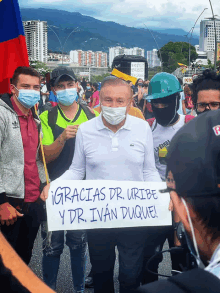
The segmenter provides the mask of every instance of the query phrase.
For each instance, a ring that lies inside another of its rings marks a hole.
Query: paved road
[[[65,246],[63,255],[61,257],[61,262],[58,276],[57,289],[57,293],[73,293],[74,291],[72,283],[72,279],[70,265],[70,261],[69,250],[67,246]],[[39,232],[35,242],[32,259],[31,258],[30,267],[38,277],[42,279],[42,240]],[[163,261],[160,265],[159,273],[169,275],[171,270],[171,266],[169,254],[165,253]],[[117,277],[118,275],[118,261],[116,260],[114,277],[115,281],[115,293],[119,293],[119,289]],[[87,275],[90,270],[90,264],[88,260],[86,271]],[[85,293],[93,293],[93,289],[86,289]],[[164,249],[167,249],[167,243],[165,243]]]

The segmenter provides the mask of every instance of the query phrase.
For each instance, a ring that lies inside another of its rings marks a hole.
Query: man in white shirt
[[[145,121],[127,114],[131,105],[132,97],[131,87],[124,81],[115,77],[108,77],[102,83],[100,94],[100,99],[102,111],[100,116],[80,126],[77,133],[74,157],[70,168],[59,179],[81,180],[86,175],[87,180],[155,181],[160,182],[161,180],[155,166],[152,134],[149,125]],[[119,274],[120,292],[124,293],[139,286],[141,278],[141,273],[143,262],[143,252],[145,239],[144,228],[124,228],[120,229],[110,229],[88,230],[88,239],[91,263],[93,268],[94,288],[94,293],[110,293],[114,292],[113,274],[115,259],[115,246],[117,246],[119,253]],[[50,186],[47,186],[41,196],[45,201]]]
[[[155,75],[151,80],[149,84],[149,89],[147,99],[151,101],[153,112],[155,117],[147,120],[151,127],[153,136],[154,151],[156,167],[162,180],[165,181],[166,177],[167,160],[167,156],[170,143],[173,137],[178,130],[183,127],[185,123],[194,118],[193,116],[178,114],[178,111],[180,103],[180,94],[182,90],[180,83],[174,75],[168,73],[162,72]],[[150,243],[158,250],[157,244],[162,250],[165,240],[168,239],[170,248],[174,246],[174,230],[172,226],[164,226],[160,227],[149,227],[148,229],[150,233]],[[173,270],[180,270],[179,264],[185,261],[185,254],[183,255],[171,256]],[[158,279],[158,275],[153,275],[146,271],[143,274],[142,284],[151,282]],[[160,260],[162,262],[162,256],[154,259],[151,263],[151,270],[155,272],[158,268]],[[153,255],[152,251],[147,244],[145,254],[145,263]]]

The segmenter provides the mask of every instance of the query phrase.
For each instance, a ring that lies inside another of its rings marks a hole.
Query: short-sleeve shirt
[[[94,106],[100,105],[99,104],[99,91],[95,91],[92,95],[90,99],[90,103],[89,106],[91,107],[93,103],[94,98],[95,100],[95,105]]]
[[[43,137],[42,142],[43,145],[51,145],[58,137],[64,130],[68,125],[79,125],[89,120],[88,119],[85,113],[82,108],[78,104],[78,109],[74,118],[71,120],[67,118],[62,110],[59,106],[56,106],[57,110],[56,112],[53,110],[57,115],[56,123],[52,129],[49,124],[48,119],[48,115],[49,111],[45,111],[40,115],[40,119],[42,124]],[[70,138],[72,139],[67,140],[63,148],[63,149],[58,158],[51,162],[47,164],[49,174],[52,181],[62,175],[69,167],[72,161],[74,152],[75,144],[75,138]],[[94,111],[95,115],[97,116],[100,114]]]
[[[152,135],[153,133],[153,137],[154,151],[156,167],[159,173],[162,180],[165,181],[166,173],[166,169],[167,163],[166,159],[169,147],[171,140],[175,134],[185,123],[185,117],[184,115],[180,115],[180,120],[175,124],[171,126],[165,126],[167,127],[162,126],[154,121],[153,125],[151,127],[153,130]]]

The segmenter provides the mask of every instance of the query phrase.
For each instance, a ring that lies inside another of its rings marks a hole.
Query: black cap
[[[171,171],[175,182],[175,189],[180,196],[201,196],[220,195],[220,110],[216,110],[214,111],[209,111],[193,119],[178,131],[173,138],[170,144],[167,159],[167,175],[170,170]]]
[[[54,81],[54,85],[58,83],[60,79],[63,75],[66,75],[73,79],[75,81],[77,80],[75,75],[72,69],[68,67],[61,66],[56,68],[52,71],[51,75],[51,79],[52,79],[56,80]]]

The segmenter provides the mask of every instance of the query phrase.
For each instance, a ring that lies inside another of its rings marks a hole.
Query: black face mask
[[[179,115],[177,112],[177,111],[179,107],[179,100],[175,99],[171,100],[173,101],[169,101],[168,106],[169,107],[163,108],[158,108],[153,105],[153,102],[152,105],[152,109],[156,119],[157,123],[161,125],[162,126],[167,126],[174,123],[179,119]],[[165,101],[164,102],[165,104]]]

